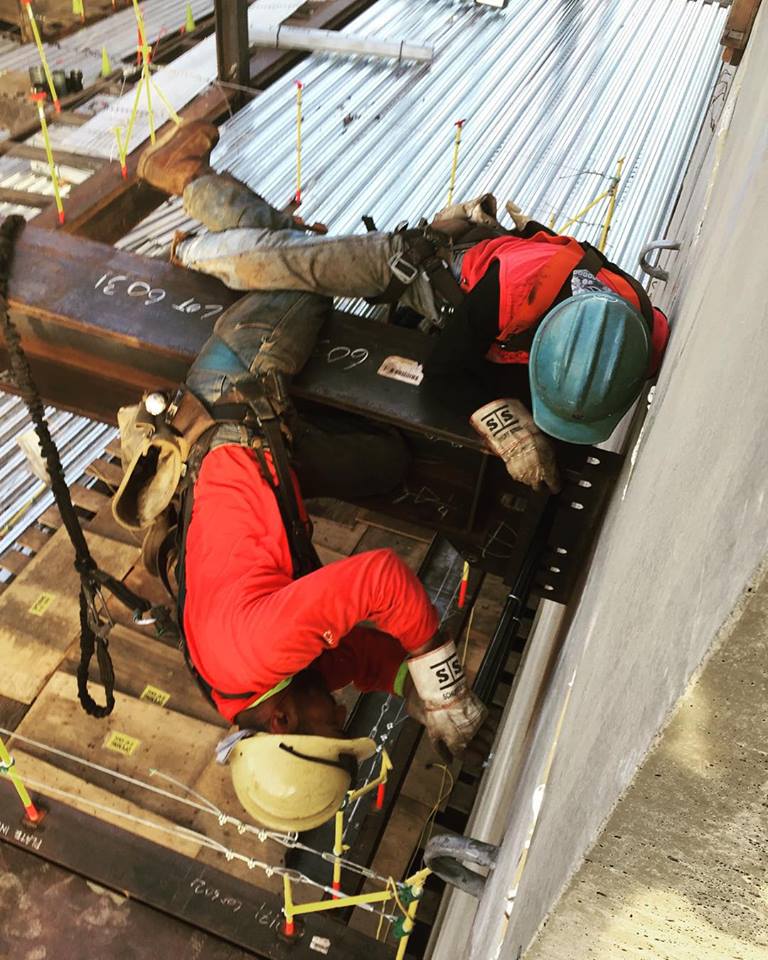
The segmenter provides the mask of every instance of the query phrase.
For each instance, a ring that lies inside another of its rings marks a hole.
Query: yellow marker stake
[[[155,144],[155,131],[154,118],[151,94],[151,83],[149,67],[150,56],[145,25],[137,0],[132,1],[137,22],[142,62],[142,77],[139,83],[139,92],[143,84],[146,90],[148,115],[151,143]]]
[[[101,77],[108,77],[112,73],[112,69],[107,50],[104,45],[102,48],[102,54]]]
[[[336,814],[335,819],[335,837],[333,853],[336,858],[333,865],[333,872],[332,887],[337,897],[341,888],[341,863],[340,859],[344,851],[343,839],[344,817],[343,810],[339,810]]]
[[[13,769],[15,762],[10,755],[3,741],[0,739],[0,773],[6,774],[11,780],[25,809],[27,817],[31,822],[35,823],[42,819],[42,813],[37,809],[23,783]]]
[[[196,25],[192,11],[191,4],[187,1],[185,13],[185,25],[184,29],[186,33],[192,32],[196,29]]]
[[[123,144],[121,134],[121,128],[118,127],[113,128],[117,143],[118,152],[121,168],[121,174],[123,179],[127,179],[126,150]]]
[[[289,875],[283,875],[284,889],[284,908],[285,922],[283,926],[283,932],[285,936],[290,937],[295,936],[294,912],[293,907],[291,883]]]
[[[598,248],[600,252],[604,252],[607,243],[608,235],[611,225],[615,209],[617,196],[618,187],[622,174],[623,166],[625,158],[621,157],[617,162],[617,166],[616,171],[612,185],[609,191],[610,201],[599,243]]]
[[[177,125],[181,125],[181,119],[168,100],[158,85],[152,80],[152,86],[168,112],[170,117]]]
[[[61,107],[51,73],[44,50],[32,7],[31,0],[22,0],[22,4],[26,7],[33,35],[38,51],[49,88],[51,98],[57,113],[61,112]]]
[[[55,200],[58,213],[58,219],[60,224],[64,224],[65,218],[56,169],[49,137],[44,107],[44,102],[46,98],[46,94],[43,92],[32,95],[32,99],[36,102],[47,157],[52,181]]]
[[[301,81],[296,81],[297,94],[297,98],[296,102],[297,106],[297,186],[294,201],[298,207],[301,203],[301,181],[302,173],[301,164],[302,142],[302,107],[303,85]]]
[[[458,165],[459,149],[461,141],[462,130],[466,120],[460,120],[455,123],[456,131],[455,135],[453,153],[447,201],[447,206],[450,206],[452,202]]]

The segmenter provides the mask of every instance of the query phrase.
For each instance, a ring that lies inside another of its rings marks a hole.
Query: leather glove
[[[499,225],[497,219],[497,203],[495,197],[491,194],[484,194],[479,197],[464,202],[453,204],[444,208],[435,215],[433,222],[439,230],[440,220],[452,220],[459,219],[495,227]]]
[[[487,446],[503,460],[511,478],[531,487],[538,492],[543,490],[545,485],[553,493],[558,493],[561,488],[561,484],[553,450],[545,435],[540,432],[527,408],[517,399],[499,399],[483,406],[472,414],[470,422],[475,431],[483,437]]]
[[[408,667],[418,699],[410,695],[406,705],[412,717],[423,711],[423,722],[436,749],[443,755],[446,748],[454,757],[463,751],[482,724],[486,713],[485,707],[469,688],[453,641],[449,641],[439,647],[408,661]]]

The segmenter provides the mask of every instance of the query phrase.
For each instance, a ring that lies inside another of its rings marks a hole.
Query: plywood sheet
[[[131,802],[38,758],[16,747],[13,751],[19,775],[36,797],[41,793],[92,816],[190,857],[195,857],[199,852],[200,846],[171,832],[175,825],[171,821],[148,812],[140,806]]]
[[[25,703],[30,703],[53,671],[57,668],[74,637],[79,634],[79,577],[73,566],[74,554],[66,532],[60,528],[45,549],[32,560],[0,598],[0,661],[4,665],[0,675],[0,694]],[[119,579],[129,570],[137,554],[136,548],[112,542],[91,533],[86,538],[96,563],[103,569]]]
[[[110,633],[110,649],[116,680],[116,689],[135,698],[158,702],[167,709],[227,729],[227,722],[204,697],[187,666],[180,650],[162,643],[141,633],[117,624]],[[74,674],[79,660],[79,650],[73,647],[64,666],[68,673]],[[97,667],[92,663],[91,677],[98,679]]]
[[[182,789],[157,776],[151,776],[149,771],[158,770],[189,787],[196,781],[207,764],[222,733],[221,728],[117,692],[114,712],[106,719],[96,719],[85,714],[78,701],[75,678],[58,671],[52,676],[19,726],[17,732],[42,743],[105,767],[104,772],[64,758],[51,759],[51,754],[25,744],[24,749],[67,771],[143,808],[187,826],[191,825],[194,813],[192,808],[111,776],[111,770],[177,793],[183,793]],[[106,746],[109,736],[119,736],[127,752],[119,752]],[[90,690],[95,699],[103,703],[103,690],[94,684]]]

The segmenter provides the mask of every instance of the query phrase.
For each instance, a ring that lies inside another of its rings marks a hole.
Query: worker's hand
[[[538,429],[530,413],[520,401],[513,399],[500,399],[485,405],[473,413],[470,419],[471,426],[484,438],[487,446],[504,460],[508,472],[512,479],[531,487],[538,492],[543,490],[545,486],[553,493],[559,493],[561,485],[553,449],[545,435]]]
[[[406,708],[411,716],[423,723],[437,752],[445,759],[447,754],[455,756],[463,752],[482,724],[485,716],[485,707],[468,687],[453,641],[449,641],[439,647],[408,661],[409,669],[413,687],[406,691]]]

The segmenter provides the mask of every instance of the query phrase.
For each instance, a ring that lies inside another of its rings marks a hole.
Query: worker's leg
[[[185,213],[204,224],[210,231],[219,232],[235,228],[249,228],[300,231],[299,227],[290,214],[280,212],[247,186],[228,174],[208,173],[190,182],[184,190],[183,197]]]
[[[233,290],[288,290],[312,292],[330,297],[376,297],[385,291],[392,275],[391,261],[405,250],[402,235],[378,232],[338,237],[320,236],[288,230],[237,228],[184,240],[175,249],[176,260],[189,268],[218,277]],[[420,273],[406,289],[401,301],[429,319],[436,321],[439,315],[430,284],[425,275]]]

